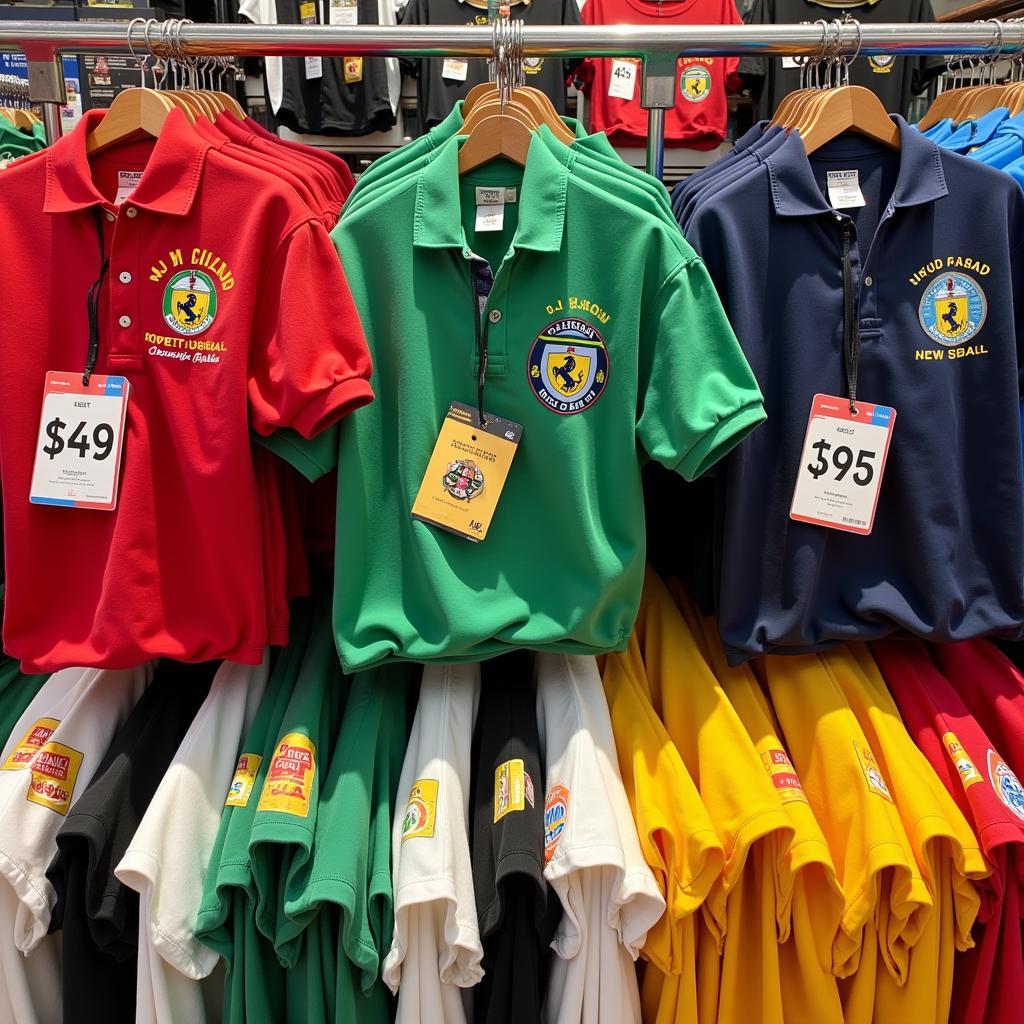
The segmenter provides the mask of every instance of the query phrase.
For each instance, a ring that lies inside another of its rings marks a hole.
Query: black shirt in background
[[[837,5],[816,3],[811,0],[756,0],[744,20],[749,24],[791,24],[844,18],[846,14],[866,26],[882,23],[933,23],[934,17],[930,0],[878,0],[872,3]],[[857,57],[850,68],[850,84],[864,86],[876,94],[889,112],[907,116],[912,100],[944,66],[943,58],[922,56],[904,57],[887,55],[878,57]],[[800,87],[800,67],[783,67],[783,58],[778,56],[743,58],[738,69],[755,97],[757,119],[771,118],[783,98]]]
[[[444,120],[459,99],[464,99],[473,86],[489,81],[487,62],[484,58],[469,59],[465,82],[442,77],[444,62],[441,58],[402,59],[403,74],[418,78],[418,111],[423,133]],[[401,25],[488,25],[487,9],[476,7],[464,0],[410,0],[399,17]],[[566,80],[573,67],[580,62],[546,58],[527,58],[524,62],[525,85],[541,90],[549,97],[560,115],[565,115],[567,108]],[[511,17],[522,20],[527,25],[581,25],[582,21],[576,0],[526,0],[511,6]]]
[[[282,100],[280,108],[275,114],[277,121],[296,132],[343,136],[358,136],[391,129],[396,121],[388,88],[386,60],[382,58],[362,58],[362,79],[346,83],[343,57],[322,57],[322,74],[320,78],[306,79],[305,58],[282,57]],[[300,25],[300,0],[276,0],[277,24]],[[358,24],[379,25],[377,0],[357,0]],[[313,0],[319,23],[328,24],[329,0]]]
[[[560,915],[560,905],[544,880],[544,790],[540,759],[532,656],[520,650],[483,663],[479,705],[473,737],[471,800],[472,816],[472,865],[478,921],[483,948],[484,979],[473,990],[474,1024],[530,1024],[541,1021],[541,1006],[546,987],[551,938]],[[522,810],[508,810],[495,821],[497,800],[495,781],[499,766],[521,758],[527,778]]]
[[[50,931],[63,930],[63,1020],[68,1024],[129,1024],[135,1020],[139,895],[118,880],[113,873],[129,845],[154,794],[207,693],[220,662],[188,665],[162,660],[150,684],[115,737],[90,784],[72,807],[56,838],[58,850],[46,874],[58,894]]]

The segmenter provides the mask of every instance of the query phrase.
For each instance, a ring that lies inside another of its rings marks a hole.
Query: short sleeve
[[[311,438],[354,410],[369,403],[374,397],[370,385],[371,361],[360,321],[336,252],[325,229],[318,222],[305,221],[282,242],[266,277],[255,313],[248,372],[248,392],[251,428],[262,436],[282,427],[291,427],[304,437]]]
[[[692,481],[717,462],[765,418],[760,390],[722,307],[702,260],[693,256],[679,264],[661,286],[641,325],[637,420],[637,437],[647,455]]]

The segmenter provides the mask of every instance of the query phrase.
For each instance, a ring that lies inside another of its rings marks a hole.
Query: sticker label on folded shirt
[[[866,202],[859,185],[859,171],[855,169],[848,170],[830,170],[826,172],[826,184],[830,203],[836,209],[852,208],[865,206]]]
[[[49,371],[45,378],[40,423],[37,438],[29,497],[31,503],[82,509],[112,511],[116,506],[130,386],[125,376],[93,374],[86,386],[82,382],[82,373]]]
[[[265,780],[257,810],[286,813],[300,817],[308,817],[313,782],[315,774],[315,746],[308,736],[298,733],[289,733],[282,737],[278,743]]]
[[[41,718],[34,723],[22,739],[11,751],[0,767],[0,770],[17,770],[27,767],[38,752],[46,743],[55,729],[60,724],[59,720],[51,718]]]
[[[525,774],[523,759],[512,759],[498,766],[495,771],[494,786],[494,824],[511,812],[525,810]]]
[[[624,59],[613,59],[610,73],[608,91],[609,96],[629,101],[634,98],[637,80],[638,62]]]
[[[790,514],[791,519],[865,536],[871,532],[896,415],[894,408],[856,401],[856,413],[851,412],[849,399],[820,394],[814,397],[797,474]]]
[[[482,426],[477,408],[453,401],[445,417],[412,509],[412,518],[474,541],[482,541],[486,536],[522,435],[522,425],[485,412],[486,424]]]
[[[431,838],[434,834],[436,818],[436,808],[439,786],[438,780],[430,779],[420,779],[415,782],[411,788],[402,823],[402,842],[414,838]]]
[[[785,751],[777,748],[772,748],[761,753],[762,760],[774,786],[778,791],[779,798],[785,803],[796,801],[808,802],[800,780],[790,759]]]
[[[567,824],[569,811],[569,803],[570,793],[568,788],[560,784],[553,785],[547,795],[544,812],[544,820],[545,864],[551,859],[555,852],[561,836]]]
[[[996,751],[990,748],[987,752],[988,767],[990,782],[996,794],[1008,809],[1018,818],[1024,820],[1024,788],[1013,771]]]
[[[973,785],[983,781],[983,777],[962,745],[954,732],[947,732],[941,737],[944,745],[965,789],[969,789]]]
[[[83,753],[61,743],[49,741],[38,751],[31,764],[31,779],[26,797],[28,801],[48,808],[65,817],[71,805],[78,773],[83,760]]]
[[[254,787],[255,780],[263,759],[261,755],[247,753],[243,753],[239,758],[234,776],[225,801],[225,806],[246,807]]]
[[[886,783],[873,753],[867,745],[855,740],[853,746],[864,775],[867,786],[870,791],[892,802],[891,793]]]

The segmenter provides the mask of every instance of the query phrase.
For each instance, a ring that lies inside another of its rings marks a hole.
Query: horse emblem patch
[[[538,334],[530,351],[528,362],[528,380],[538,400],[551,410],[561,415],[572,415],[583,411],[593,405],[601,395],[607,383],[610,368],[607,350],[600,332],[592,325],[582,320],[564,319],[551,323]]]
[[[163,300],[163,317],[168,326],[180,334],[188,336],[196,335],[206,330],[215,320],[217,309],[217,292],[212,278],[202,271],[192,269],[172,275],[165,289]]]
[[[987,316],[987,300],[981,288],[973,278],[963,274],[954,272],[937,275],[926,287],[920,303],[919,318],[924,331],[935,341],[945,346],[953,346],[966,342],[980,330]]]

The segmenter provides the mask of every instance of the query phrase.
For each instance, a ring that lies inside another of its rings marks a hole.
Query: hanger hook
[[[146,25],[146,19],[138,17],[130,20],[127,27],[127,44],[130,54],[137,62],[139,66],[140,78],[140,87],[145,88],[145,74],[146,56],[141,56],[136,52],[132,42],[132,33],[134,28],[138,25]]]
[[[853,25],[857,34],[856,47],[853,53],[846,58],[843,67],[843,85],[850,86],[850,69],[854,62],[860,54],[863,46],[863,27],[859,20],[852,18],[847,13],[844,23]]]
[[[982,81],[991,84],[995,82],[996,74],[996,66],[1001,59],[1005,38],[1005,34],[1002,21],[996,18],[987,19],[988,23],[993,24],[995,37],[993,44],[994,50],[983,61],[983,70]]]

